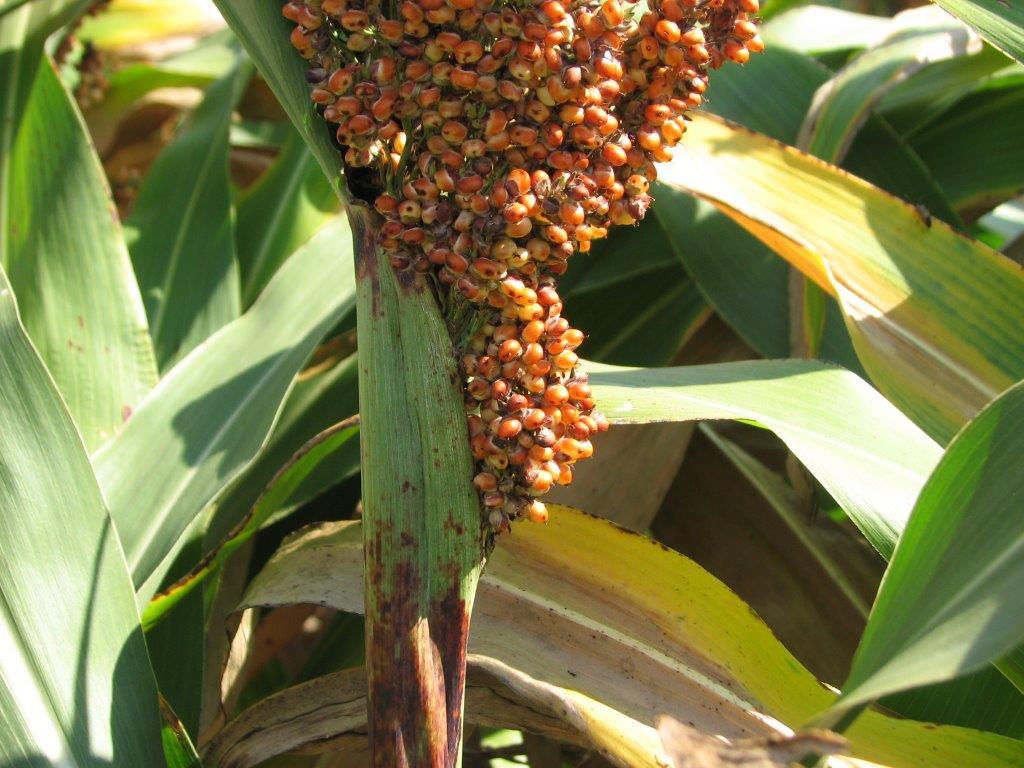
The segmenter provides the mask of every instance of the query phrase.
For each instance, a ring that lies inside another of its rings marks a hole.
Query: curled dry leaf
[[[848,750],[849,744],[844,738],[828,731],[813,730],[788,736],[772,736],[760,739],[738,740],[731,744],[683,724],[668,716],[658,719],[658,734],[674,768],[776,768],[788,765],[809,755],[825,755],[840,754]]]
[[[600,751],[617,766],[667,766],[654,724],[665,713],[701,731],[732,740],[792,733],[791,729],[828,707],[835,697],[801,666],[741,600],[696,564],[653,541],[567,508],[559,508],[547,525],[518,526],[499,541],[480,582],[469,645],[471,665],[501,679],[515,707],[524,704],[552,721],[542,731],[534,719],[516,720],[516,727],[548,733],[555,726],[576,734],[572,739]],[[302,603],[320,604],[351,612],[362,611],[362,534],[359,523],[333,523],[309,529],[286,543],[253,582],[239,609]],[[854,756],[894,767],[937,768],[969,765],[1024,766],[1017,740],[955,727],[934,727],[867,711],[848,732]],[[231,743],[252,729],[230,723],[210,749],[207,767],[251,765],[224,761],[236,748]],[[270,737],[268,745],[279,752],[333,738],[353,727],[338,721],[321,733],[309,728],[293,743]],[[482,723],[480,711],[469,697],[466,717]]]
[[[354,748],[358,752],[366,749],[366,675],[362,666],[336,672],[290,688],[261,700],[229,723],[205,749],[204,764],[224,768],[247,768],[279,754],[294,750],[312,753]],[[471,722],[489,727],[520,728],[561,741],[579,744],[587,743],[578,731],[562,720],[558,710],[546,709],[520,690],[530,684],[515,678],[517,673],[492,659],[472,655],[469,660],[466,694],[467,711]]]

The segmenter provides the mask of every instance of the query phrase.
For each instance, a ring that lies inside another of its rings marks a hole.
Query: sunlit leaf
[[[878,44],[892,29],[891,19],[885,17],[852,12],[841,8],[819,5],[803,5],[775,16],[762,26],[761,33],[769,47],[779,47],[810,54],[866,48]]]
[[[24,325],[55,380],[89,449],[95,449],[120,428],[158,379],[140,294],[103,172],[79,114],[48,60],[41,60],[11,158],[9,184],[11,225],[7,249],[1,256],[18,298]]]
[[[846,153],[856,133],[883,95],[898,83],[930,63],[980,50],[980,40],[966,27],[935,6],[925,6],[900,13],[890,21],[890,31],[883,40],[855,58],[818,89],[798,135],[796,145],[816,156],[833,163],[839,162]]]
[[[991,398],[1024,375],[1024,352],[1019,342],[1024,332],[1024,274],[1015,264],[983,245],[958,234],[942,222],[829,165],[759,135],[706,116],[696,117],[678,158],[660,176],[668,184],[705,197],[840,300],[858,355],[875,384],[894,402],[937,439],[946,441]]]
[[[940,455],[939,447],[858,376],[839,368],[814,361],[794,360],[756,361],[657,369],[625,368],[588,364],[595,396],[611,422],[636,423],[714,419],[736,419],[758,423],[775,432],[852,518],[875,548],[885,556],[890,554],[921,487]]]
[[[1002,0],[936,0],[936,4],[974,28],[985,39],[997,48],[1018,61],[1024,63],[1024,9],[1019,4]]]
[[[470,642],[471,662],[512,691],[513,708],[523,701],[592,746],[623,764],[655,768],[662,750],[653,725],[666,713],[705,732],[733,739],[775,733],[784,725],[797,726],[833,697],[787,652],[758,617],[722,584],[692,562],[655,542],[567,508],[555,507],[548,525],[520,524],[499,540],[481,581]],[[362,610],[362,537],[359,524],[345,523],[316,527],[285,544],[252,583],[241,608],[305,603],[322,604],[352,612]],[[930,726],[871,712],[846,733],[856,757],[896,768],[1024,764],[1017,740],[956,727]],[[286,749],[364,728],[364,701],[338,693],[341,718],[326,722],[325,686],[318,700],[300,688],[289,693],[291,718],[277,708],[266,734],[261,734],[258,716],[231,732],[234,738],[250,736],[265,750]],[[210,751],[210,766],[225,765],[232,745],[229,738]],[[319,725],[305,729],[301,718],[308,712]],[[239,765],[255,765],[243,746]]]
[[[1024,384],[1016,385],[990,404],[957,435],[926,483],[891,560],[836,711],[868,702],[888,693],[956,677],[998,660],[1016,647],[1024,636],[1024,608],[1018,594],[1024,578],[1024,522],[1020,506],[1024,491],[1021,456],[1024,451],[1024,435],[1019,428],[1024,418]]]
[[[250,512],[222,542],[208,555],[199,559],[198,565],[183,578],[158,595],[147,605],[143,615],[144,625],[152,624],[186,596],[208,574],[219,568],[236,549],[250,539],[273,513],[282,508],[292,495],[317,467],[351,440],[358,433],[358,416],[339,423],[310,439],[274,476]]]
[[[352,305],[355,296],[348,224],[343,219],[322,231],[284,265],[251,309],[205,342],[172,369],[147,398],[122,432],[93,456],[97,473],[125,548],[136,586],[141,585],[170,551],[184,529],[254,457],[263,445],[295,376],[322,337]]]
[[[295,52],[289,41],[292,25],[281,16],[279,4],[273,3],[256,3],[243,0],[214,0],[228,24],[240,40],[261,74],[316,158],[333,189],[341,195],[345,195],[344,182],[340,174],[341,157],[333,142],[330,131],[313,109],[305,79],[306,64]]]
[[[283,262],[336,214],[339,206],[338,199],[300,136],[293,129],[273,167],[239,199],[237,212],[236,233],[243,306],[249,306]]]
[[[53,382],[20,323],[10,286],[0,269],[0,467],[0,560],[0,723],[0,762],[8,766],[58,766],[72,768],[109,768],[116,760],[123,765],[158,766],[162,764],[156,687],[139,624],[131,580],[85,448]]]
[[[961,100],[909,139],[914,148],[932,170],[937,180],[956,207],[969,213],[982,212],[1019,193],[1024,184],[1024,138],[1017,128],[1024,119],[1024,86],[1004,89],[984,90]],[[970,136],[974,150],[960,148],[958,141],[962,136]],[[984,146],[984,153],[976,150]]]

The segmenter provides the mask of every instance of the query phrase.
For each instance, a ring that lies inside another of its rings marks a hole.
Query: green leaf
[[[911,144],[934,174],[937,180],[956,207],[969,213],[983,212],[1019,193],[1024,183],[1024,137],[1018,129],[1024,119],[1024,86],[1006,89],[983,90],[958,102],[911,138]],[[984,152],[971,151],[961,145],[960,138],[970,136],[975,147],[986,147]]]
[[[695,280],[699,289],[737,333],[756,351],[765,357],[787,357],[790,349],[788,268],[767,248],[710,205],[681,194],[663,184],[656,185],[654,214],[665,230],[673,250]],[[709,106],[712,111],[784,141],[793,141],[816,87],[827,79],[829,71],[809,58],[783,49],[770,49],[742,68],[723,69],[714,75],[714,97]],[[822,356],[853,369],[859,365],[836,307],[829,305]]]
[[[141,585],[170,551],[185,528],[256,455],[264,443],[296,375],[320,339],[352,305],[354,296],[353,271],[347,221],[341,219],[324,229],[284,265],[249,311],[216,334],[173,368],[146,399],[124,430],[94,456],[95,467],[124,546],[136,586]]]
[[[863,620],[868,616],[869,606],[859,593],[856,583],[847,578],[840,563],[835,560],[813,526],[809,524],[807,515],[801,508],[795,492],[782,478],[737,444],[703,423],[702,432],[719,449],[771,506],[811,557],[830,578],[836,588],[847,600]]]
[[[982,37],[1004,53],[1020,62],[1024,63],[1024,8],[1020,4],[1003,0],[936,0],[936,4],[974,28]]]
[[[897,83],[932,62],[965,54],[980,49],[980,41],[965,27],[934,6],[925,6],[900,13],[892,20],[889,34],[879,43],[855,58],[818,89],[797,138],[797,146],[829,162],[838,163],[847,152],[856,134],[882,96]]]
[[[687,337],[708,317],[708,305],[694,282],[673,256],[671,247],[659,222],[652,215],[636,227],[626,229],[605,242],[598,253],[584,255],[576,264],[584,267],[581,277],[560,290],[565,299],[566,313],[577,327],[586,329],[587,339],[583,348],[585,354],[598,361],[622,364],[654,366],[669,364]],[[608,306],[638,307],[625,321],[622,314],[608,311]]]
[[[161,735],[163,747],[167,768],[201,768],[202,764],[194,746],[185,728],[161,696],[161,712],[163,720]]]
[[[333,141],[330,130],[314,111],[305,77],[307,66],[288,41],[292,25],[281,16],[279,4],[273,3],[257,3],[240,0],[214,0],[223,17],[240,40],[266,82],[318,161],[332,187],[343,200],[348,196],[341,174],[341,157]]]
[[[9,180],[11,228],[4,263],[20,304],[23,323],[56,382],[89,449],[95,449],[116,432],[156,382],[157,374],[139,291],[106,180],[80,116],[48,60],[41,60],[14,146]]]
[[[769,49],[780,48],[810,54],[815,54],[864,48],[874,46],[889,33],[893,25],[890,18],[859,13],[822,5],[806,5],[775,16],[762,26],[761,33]]]
[[[290,129],[290,135],[273,167],[239,198],[236,232],[243,306],[249,306],[284,261],[337,213],[338,200],[312,155],[294,129]]]
[[[989,667],[956,679],[890,695],[880,699],[879,704],[912,719],[930,722],[938,722],[977,728],[1020,739],[1024,738],[1024,696],[1007,678],[1000,668]]]
[[[232,532],[208,556],[194,557],[199,563],[187,575],[153,598],[143,611],[143,626],[151,626],[187,595],[209,574],[220,568],[231,554],[254,535],[272,514],[282,508],[314,470],[348,444],[358,432],[358,416],[330,427],[312,438],[275,474],[247,516],[240,521]]]
[[[252,508],[280,468],[314,436],[338,422],[346,419],[358,411],[358,356],[351,355],[324,371],[307,370],[302,372],[290,391],[266,444],[257,457],[217,501],[207,537],[216,543],[227,537]],[[354,475],[359,469],[359,444],[354,441],[327,458],[308,475],[271,515],[283,509],[298,507],[343,480]]]
[[[1019,342],[1024,332],[1024,273],[1002,255],[953,231],[948,225],[838,169],[760,135],[706,116],[695,117],[678,158],[661,173],[662,181],[709,200],[838,299],[860,359],[875,385],[935,438],[945,442],[990,399],[1024,375],[1024,353]]]
[[[142,291],[158,363],[164,371],[218,329],[236,318],[240,312],[239,280],[232,224],[233,217],[228,170],[228,136],[232,111],[251,74],[251,66],[241,58],[231,72],[208,88],[205,98],[171,144],[162,151],[144,179],[129,225],[135,236],[129,245],[139,284]]]
[[[1000,52],[986,44],[978,54],[957,57],[932,63],[888,90],[877,106],[877,110],[904,135],[917,130],[972,91],[981,83],[1007,67],[1007,60]]]
[[[593,390],[604,414],[614,423],[640,423],[713,419],[737,419],[761,424],[777,434],[857,524],[870,543],[885,557],[889,557],[920,489],[940,454],[940,448],[859,377],[840,368],[809,360],[749,361],[745,362],[658,369],[620,368],[588,364]]]
[[[0,455],[0,508],[4,511],[0,533],[0,657],[0,763],[11,766],[65,766],[77,768],[108,768],[112,765],[159,766],[161,761],[156,685],[146,653],[125,561],[81,440],[53,382],[22,327],[6,275],[0,270]]]
[[[1020,507],[1024,491],[1024,473],[1020,456],[1024,453],[1024,386],[1021,382],[992,402],[955,437],[923,488],[891,560],[841,696],[831,711],[839,712],[874,700],[885,694],[953,678],[978,669],[1012,651],[1024,637],[1024,606],[1018,596],[1024,579],[1024,518]]]
[[[10,192],[9,188],[13,147],[22,118],[23,112],[42,60],[45,40],[51,31],[70,20],[89,0],[53,0],[49,2],[20,2],[16,1],[4,4],[0,13],[0,255],[7,253],[11,228],[15,223],[10,214]]]

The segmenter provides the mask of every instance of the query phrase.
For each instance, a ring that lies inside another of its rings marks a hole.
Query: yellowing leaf
[[[958,234],[946,224],[839,169],[764,136],[705,115],[695,118],[675,162],[662,171],[662,182],[707,199],[839,300],[857,352],[874,383],[933,437],[945,442],[990,399],[1024,376],[1024,271],[989,247]]]
[[[788,733],[835,699],[783,646],[739,598],[693,562],[651,540],[567,508],[554,506],[548,525],[517,524],[510,534],[500,537],[480,583],[470,635],[471,668],[484,666],[515,692],[513,702],[526,701],[564,722],[586,742],[622,766],[666,766],[655,727],[658,717],[667,714],[702,731],[732,739]],[[314,528],[287,542],[250,586],[241,609],[309,602],[352,612],[363,611],[361,525],[342,522]],[[847,733],[854,757],[897,767],[1024,766],[1024,755],[1015,739],[954,727],[935,727],[869,711]],[[339,735],[342,722],[330,733],[311,733],[307,742]],[[220,759],[206,762],[208,766],[250,765]],[[299,699],[295,713],[313,703]],[[468,720],[474,720],[470,695]]]

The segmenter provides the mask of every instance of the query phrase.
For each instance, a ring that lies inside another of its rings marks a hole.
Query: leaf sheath
[[[460,763],[466,648],[472,604],[484,556],[485,541],[479,502],[471,481],[472,471],[462,399],[450,341],[434,296],[422,276],[393,272],[386,255],[377,250],[373,235],[380,223],[366,207],[354,206],[349,211],[356,251],[363,518],[364,522],[366,598],[366,641],[369,725],[372,764],[378,768],[414,766],[449,767]]]

